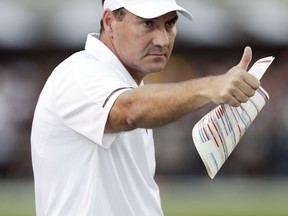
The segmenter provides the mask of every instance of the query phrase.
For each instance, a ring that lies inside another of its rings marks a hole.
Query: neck
[[[134,80],[137,84],[138,85],[140,85],[144,77],[145,76],[141,76],[141,73],[138,73],[132,70],[128,67],[127,66],[122,60],[119,56],[116,50],[112,40],[104,31],[100,36],[100,41],[102,41],[115,55],[126,69],[130,74]]]

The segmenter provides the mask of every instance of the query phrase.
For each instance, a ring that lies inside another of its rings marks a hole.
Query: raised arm
[[[210,102],[217,104],[228,104],[233,106],[237,106],[246,101],[255,94],[255,90],[260,86],[260,81],[251,75],[247,73],[247,69],[252,57],[252,51],[250,47],[246,47],[241,60],[239,64],[231,69],[225,74],[217,76],[210,76],[202,78],[190,80],[178,83],[145,85],[136,89],[127,91],[120,95],[115,102],[110,112],[106,125],[105,132],[109,133],[113,132],[128,131],[137,128],[153,128],[161,126],[174,121],[200,108]]]

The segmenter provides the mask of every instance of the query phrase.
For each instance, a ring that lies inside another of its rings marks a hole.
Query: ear
[[[102,21],[103,19],[103,24],[105,31],[106,35],[107,33],[109,37],[112,37],[113,35],[113,29],[112,24],[115,18],[115,17],[112,11],[108,9],[106,9],[103,14]]]

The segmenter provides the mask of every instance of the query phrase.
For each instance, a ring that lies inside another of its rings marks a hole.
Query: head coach
[[[155,159],[152,129],[174,121],[194,111],[211,102],[218,104],[225,103],[234,106],[238,106],[252,97],[261,83],[246,71],[252,57],[252,49],[246,46],[240,63],[221,75],[199,78],[176,83],[143,85],[143,79],[146,75],[163,70],[171,55],[176,35],[176,25],[179,15],[192,20],[192,15],[173,0],[105,0],[103,5],[104,9],[101,24],[100,34],[93,33],[88,35],[85,48],[69,57],[56,67],[48,79],[40,95],[35,111],[31,136],[32,157],[35,187],[37,216],[163,216],[158,186],[154,180],[155,168]]]

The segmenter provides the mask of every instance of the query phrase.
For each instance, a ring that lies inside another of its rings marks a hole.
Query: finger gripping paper
[[[254,120],[258,115],[269,99],[268,93],[260,86],[256,91],[254,97],[249,98],[248,102],[242,104],[238,107],[233,107],[226,104],[220,105],[218,106],[208,113],[201,119],[197,122],[192,131],[192,137],[197,150],[205,166],[209,176],[213,179],[239,142]],[[260,80],[263,75],[273,61],[275,57],[267,57],[259,60],[253,65],[249,71],[249,73],[253,75]]]

